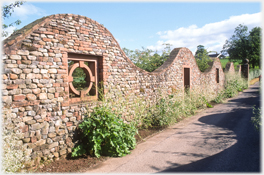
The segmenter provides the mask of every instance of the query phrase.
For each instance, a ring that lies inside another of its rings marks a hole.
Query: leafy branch
[[[7,19],[7,18],[11,17],[12,13],[13,13],[15,8],[18,7],[19,7],[25,3],[25,1],[15,1],[15,2],[8,5],[4,5],[2,8],[2,16],[3,20]],[[15,25],[17,26],[21,24],[21,20],[16,20],[16,21],[9,24],[2,24],[2,30],[3,28],[2,37],[6,37],[8,36],[8,32],[3,30],[6,29],[9,27],[15,26]]]

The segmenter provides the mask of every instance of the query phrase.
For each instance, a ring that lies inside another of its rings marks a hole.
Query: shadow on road
[[[171,172],[260,172],[260,132],[255,130],[253,124],[251,123],[252,111],[253,105],[260,106],[260,97],[256,95],[256,91],[251,92],[247,92],[242,97],[246,98],[236,98],[229,101],[224,105],[230,105],[230,103],[238,103],[241,108],[235,108],[230,112],[204,116],[198,120],[206,125],[211,125],[230,130],[235,133],[237,142],[230,147],[212,156],[206,156],[202,159],[189,164],[181,165],[177,163],[176,164],[170,161],[166,162],[171,165],[165,170],[160,173]],[[219,139],[223,138],[223,134],[219,138],[215,137],[215,139]],[[202,133],[208,135],[206,136],[210,137],[210,133]],[[204,155],[198,154],[192,156],[202,156]],[[256,90],[259,88],[253,87],[250,88]],[[227,133],[224,137],[228,137]]]

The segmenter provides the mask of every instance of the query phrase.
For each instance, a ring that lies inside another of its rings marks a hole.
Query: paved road
[[[229,100],[227,103],[217,105],[213,108],[207,109],[196,115],[182,121],[146,140],[145,142],[138,144],[136,148],[131,154],[121,158],[111,158],[96,167],[90,169],[85,173],[144,173],[187,172],[260,172],[260,133],[255,130],[251,122],[252,112],[252,105],[259,107],[260,103],[259,90],[259,83],[256,83],[238,96]]]

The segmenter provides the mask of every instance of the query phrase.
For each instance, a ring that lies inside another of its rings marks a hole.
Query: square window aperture
[[[88,101],[97,100],[98,98],[98,86],[97,65],[97,58],[94,56],[85,55],[73,54],[68,54],[68,73],[69,95],[69,99],[70,103],[74,103]]]

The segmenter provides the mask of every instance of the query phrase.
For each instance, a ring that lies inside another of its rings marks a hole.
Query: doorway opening
[[[184,68],[184,89],[186,90],[190,89],[190,68]]]

